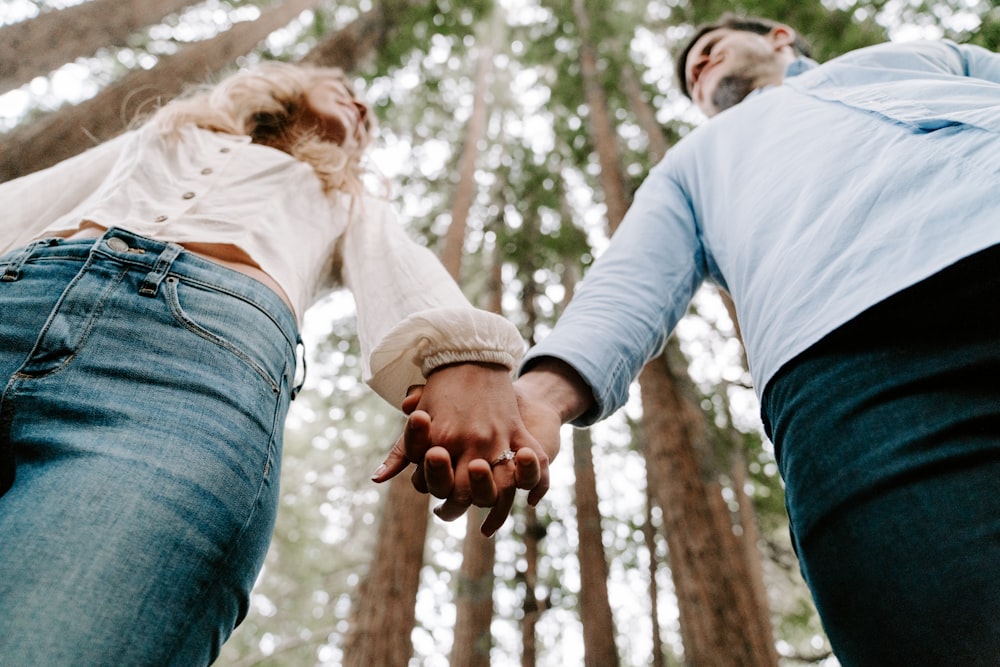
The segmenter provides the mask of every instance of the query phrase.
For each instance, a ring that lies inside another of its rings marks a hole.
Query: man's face
[[[767,85],[780,84],[787,66],[795,57],[791,45],[795,35],[789,27],[781,26],[764,35],[745,31],[722,28],[707,33],[698,39],[688,54],[685,66],[685,78],[693,101],[709,118],[739,103],[753,90]]]

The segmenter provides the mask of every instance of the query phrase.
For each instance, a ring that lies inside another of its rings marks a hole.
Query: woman
[[[388,204],[364,192],[359,164],[372,130],[370,114],[338,70],[266,63],[164,106],[139,128],[46,170],[0,185],[0,375],[5,387],[0,402],[0,598],[0,664],[207,665],[247,610],[248,598],[270,541],[277,501],[283,421],[296,386],[298,326],[306,309],[327,290],[344,285],[355,294],[366,381],[398,408],[408,390],[440,366],[462,364],[512,368],[523,346],[515,327],[497,316],[472,308],[430,252],[407,239]]]

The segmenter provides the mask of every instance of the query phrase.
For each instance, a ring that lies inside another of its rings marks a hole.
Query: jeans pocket
[[[192,282],[170,275],[164,282],[164,292],[171,312],[178,323],[188,330],[233,355],[259,375],[276,395],[288,384],[284,374],[289,365],[294,368],[294,350],[268,313],[243,297],[196,282]]]

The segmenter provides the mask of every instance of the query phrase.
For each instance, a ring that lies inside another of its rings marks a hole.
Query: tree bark
[[[590,120],[588,124],[600,166],[600,179],[606,207],[609,226],[612,233],[624,217],[631,196],[626,194],[625,181],[620,162],[618,145],[614,132],[614,128],[608,109],[607,100],[600,82],[596,50],[590,31],[590,18],[584,5],[584,0],[573,0],[573,8],[580,39],[579,55],[585,98],[588,107]]]
[[[652,629],[651,638],[653,648],[652,657],[652,667],[666,667],[664,656],[664,645],[662,640],[659,622],[659,588],[657,582],[657,575],[660,564],[656,554],[656,529],[653,523],[653,509],[655,502],[652,489],[654,485],[647,467],[646,512],[645,522],[643,528],[643,535],[649,558],[649,597],[650,595]]]
[[[456,281],[460,280],[460,266],[463,253],[468,217],[475,198],[475,171],[480,142],[485,136],[488,113],[487,96],[492,69],[493,49],[485,46],[480,52],[477,60],[473,104],[459,165],[459,176],[452,207],[452,221],[445,236],[445,241],[441,256],[442,263],[447,267],[455,267],[458,272],[454,274]]]
[[[656,118],[655,109],[646,100],[633,67],[631,63],[624,63],[620,70],[620,77],[623,91],[633,111],[636,115],[639,125],[647,136],[648,146],[648,152],[653,162],[658,162],[666,153],[669,148],[669,144],[661,126]]]
[[[487,511],[479,508],[471,508],[467,515],[467,528],[463,546],[463,562],[459,573],[456,597],[456,623],[454,631],[454,642],[450,660],[451,667],[490,667],[490,653],[493,643],[490,629],[494,612],[493,601],[495,550],[495,540],[484,537],[477,528],[485,518]]]
[[[77,58],[90,56],[102,48],[124,46],[129,36],[141,29],[158,22],[166,16],[193,4],[193,0],[92,0],[66,8],[43,12],[35,18],[0,27],[0,95],[37,77],[41,76]]]
[[[413,652],[411,634],[415,624],[415,607],[427,530],[428,499],[413,488],[407,475],[399,475],[391,481],[369,572],[356,590],[349,628],[344,641],[344,667],[369,667],[373,665],[400,666],[407,665]]]
[[[0,183],[52,165],[122,133],[139,112],[146,112],[179,94],[187,82],[200,81],[228,65],[238,56],[247,53],[272,32],[287,24],[302,12],[317,5],[320,0],[285,0],[262,14],[258,20],[236,24],[229,30],[211,39],[189,45],[174,55],[161,56],[156,66],[149,70],[136,69],[106,87],[96,97],[45,115],[34,122],[6,133],[0,141]]]
[[[773,636],[773,627],[770,620],[770,608],[764,576],[763,563],[759,546],[761,541],[757,517],[752,500],[745,490],[746,482],[746,459],[740,451],[733,459],[732,470],[733,487],[735,491],[739,509],[739,524],[742,529],[742,534],[739,541],[742,548],[749,574],[749,582],[757,607],[757,616],[765,626],[762,630]]]
[[[592,441],[589,430],[575,429],[573,433],[573,443],[576,503],[581,587],[579,594],[579,602],[585,653],[584,663],[588,667],[616,667],[619,663],[615,640],[615,631],[607,589],[608,567],[604,550],[600,515],[592,453]]]
[[[640,376],[647,465],[655,482],[653,491],[663,512],[671,569],[678,600],[686,664],[696,667],[740,665],[751,666],[777,665],[777,656],[767,616],[761,617],[745,556],[733,533],[731,520],[721,496],[721,488],[703,463],[706,457],[697,451],[706,449],[704,418],[693,399],[682,390],[665,354],[647,364]]]
[[[537,598],[536,591],[538,577],[539,543],[545,533],[538,520],[536,508],[528,506],[525,512],[525,533],[523,537],[525,548],[524,558],[525,568],[523,575],[525,590],[523,605],[521,667],[535,667],[537,663],[537,648],[536,627],[546,602]]]
[[[301,63],[330,67],[338,67],[347,72],[359,70],[366,62],[373,60],[393,23],[394,14],[389,3],[379,2],[376,7],[364,13],[345,27],[321,40],[302,58]]]

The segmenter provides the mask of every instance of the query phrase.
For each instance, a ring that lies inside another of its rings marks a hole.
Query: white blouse
[[[185,127],[178,138],[167,137],[150,125],[121,136],[49,168],[0,185],[0,255],[38,238],[71,235],[86,221],[104,228],[117,226],[154,239],[179,243],[229,244],[241,250],[285,291],[300,323],[305,310],[332,289],[342,286],[351,290],[356,301],[365,380],[384,398],[398,408],[408,387],[423,383],[428,372],[441,365],[465,361],[493,362],[514,369],[524,344],[515,327],[501,316],[473,308],[433,254],[406,235],[391,204],[371,196],[325,195],[312,167],[278,150],[251,143],[250,138]]]

